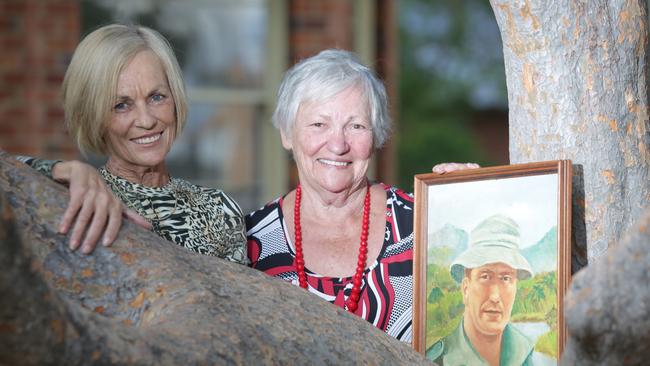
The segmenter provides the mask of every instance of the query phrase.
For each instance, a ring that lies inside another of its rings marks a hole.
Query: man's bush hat
[[[452,263],[450,267],[451,275],[454,280],[459,283],[463,280],[465,268],[476,268],[484,265],[496,263],[504,263],[517,270],[517,278],[521,280],[529,278],[533,276],[533,271],[528,261],[524,258],[519,249],[520,245],[520,236],[519,227],[515,221],[510,218],[503,215],[497,214],[487,218],[477,225],[470,233],[470,243],[469,248],[460,254]]]

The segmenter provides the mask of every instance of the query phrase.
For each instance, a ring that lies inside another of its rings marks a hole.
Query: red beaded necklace
[[[370,185],[368,185],[366,192],[364,203],[364,208],[359,253],[356,271],[353,280],[353,286],[348,300],[345,304],[345,308],[350,312],[356,311],[358,307],[358,302],[360,298],[360,291],[363,275],[366,265],[368,246],[368,237],[370,206]],[[302,249],[302,242],[300,220],[301,186],[299,184],[296,190],[294,213],[295,244],[296,256],[296,269],[298,277],[299,286],[307,290],[307,279],[305,271],[305,266],[304,257]]]

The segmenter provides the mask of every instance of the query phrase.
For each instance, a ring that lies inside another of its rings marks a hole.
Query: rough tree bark
[[[650,282],[648,270],[650,266],[650,252],[647,247],[650,242],[650,208],[628,233],[623,241],[609,250],[607,256],[577,273],[573,280],[565,305],[565,316],[570,332],[570,336],[562,358],[562,364],[567,366],[582,365],[647,365],[650,357]]]
[[[645,0],[592,0],[586,1],[490,0],[497,19],[503,42],[509,104],[510,156],[512,163],[546,160],[571,159],[574,165],[573,214],[573,271],[577,270],[603,254],[641,215],[650,200],[650,127],[648,119],[647,51],[648,47],[646,4]]]
[[[301,289],[257,271],[219,259],[192,253],[128,223],[124,225],[117,240],[111,248],[99,248],[91,257],[69,251],[65,245],[66,239],[55,231],[68,195],[64,189],[0,153],[0,327],[0,364],[17,365],[141,364],[145,365],[222,364],[427,364],[426,360],[408,347],[363,321]]]

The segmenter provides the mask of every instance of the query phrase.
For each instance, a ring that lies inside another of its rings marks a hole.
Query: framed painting
[[[413,348],[440,365],[498,364],[505,365],[557,365],[566,339],[566,329],[562,315],[563,298],[570,279],[571,221],[571,162],[566,160],[473,169],[443,174],[421,174],[415,176],[415,219]]]

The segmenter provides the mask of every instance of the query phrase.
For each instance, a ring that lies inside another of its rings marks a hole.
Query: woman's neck
[[[303,207],[302,211],[313,217],[329,218],[338,217],[356,216],[362,213],[366,191],[369,183],[366,181],[356,187],[338,193],[322,192],[307,185],[302,185],[302,203]],[[332,216],[333,212],[337,215]]]
[[[147,167],[131,165],[128,166],[121,164],[112,159],[110,157],[105,166],[110,173],[131,182],[151,187],[161,187],[165,185],[169,182],[169,174],[164,162],[154,167]]]

